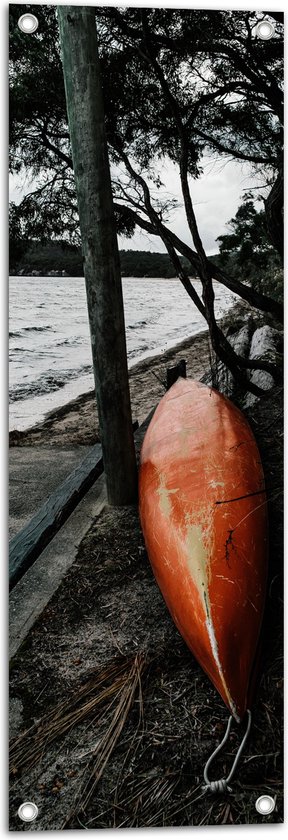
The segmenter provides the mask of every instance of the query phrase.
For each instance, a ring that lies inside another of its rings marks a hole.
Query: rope
[[[242,753],[251,729],[252,718],[251,711],[247,709],[247,716],[248,718],[246,730],[238,750],[229,774],[226,779],[224,778],[211,782],[207,774],[212,762],[218,753],[220,752],[227,741],[230,733],[231,726],[234,718],[230,715],[225,734],[222,740],[211,755],[206,764],[204,770],[204,778],[205,784],[202,788],[203,792],[218,793],[231,792],[232,788],[228,786],[231,781],[237,768]]]

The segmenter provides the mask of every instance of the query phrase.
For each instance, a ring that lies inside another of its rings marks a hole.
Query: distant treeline
[[[38,242],[33,242],[17,262],[13,258],[13,242],[10,246],[10,274],[20,274],[24,275],[39,274],[45,277],[50,273],[61,275],[64,271],[67,276],[83,276],[83,265],[81,249],[61,241],[52,241],[45,244]],[[158,277],[171,278],[175,277],[175,270],[167,254],[144,251],[124,250],[120,252],[121,270],[122,276],[131,277]],[[181,262],[191,277],[191,267],[188,261],[181,257]]]

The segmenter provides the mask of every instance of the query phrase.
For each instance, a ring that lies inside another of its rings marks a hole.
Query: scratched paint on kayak
[[[252,432],[243,414],[224,396],[196,381],[179,379],[162,399],[147,430],[141,452],[139,483],[140,517],[148,553],[155,576],[171,614],[180,632],[236,719],[242,719],[249,699],[249,685],[261,626],[266,590],[268,540],[267,510],[264,477],[258,449]]]

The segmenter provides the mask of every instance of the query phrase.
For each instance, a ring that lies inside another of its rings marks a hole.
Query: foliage
[[[208,152],[250,161],[253,166],[260,166],[268,181],[277,167],[282,145],[282,94],[281,90],[282,52],[281,25],[277,24],[275,37],[266,43],[253,37],[253,27],[259,15],[253,13],[175,9],[96,8],[108,135],[111,161],[123,161],[123,151],[138,165],[137,171],[151,179],[156,197],[156,211],[168,214],[169,206],[157,177],[157,159],[167,156],[179,165],[181,153],[180,126],[188,140],[188,171],[192,177],[200,176],[202,155]],[[64,90],[55,7],[41,5],[38,10],[39,26],[37,32],[29,38],[18,29],[17,22],[22,5],[10,5],[10,138],[11,168],[13,172],[29,172],[32,179],[37,179],[38,189],[20,205],[26,236],[63,236],[73,242],[79,241],[78,220],[65,103]],[[142,197],[127,171],[123,178],[123,165],[120,178],[117,169],[114,184],[119,230],[131,236],[136,223],[125,207],[143,208]]]
[[[257,211],[252,200],[248,198],[239,208],[235,216],[228,224],[231,232],[217,238],[220,243],[220,254],[219,265],[230,271],[236,278],[244,277],[245,281],[261,291],[271,294],[275,298],[279,300],[283,299],[283,281],[281,269],[280,257],[270,242],[267,229],[265,213],[263,209]]]
[[[148,9],[97,9],[97,15],[102,23],[100,30],[100,48],[103,64],[103,78],[109,134],[113,146],[115,131],[115,117],[122,142],[135,142],[135,153],[140,153],[142,163],[147,165],[153,155],[166,153],[172,159],[179,163],[179,135],[177,123],[171,107],[171,97],[176,105],[183,125],[189,134],[189,167],[191,174],[197,175],[202,154],[206,147],[252,162],[275,165],[282,141],[281,120],[282,116],[281,69],[282,47],[278,31],[276,38],[264,43],[252,35],[258,16],[253,13],[174,9]],[[170,103],[155,69],[155,60],[159,63],[171,96]],[[110,45],[112,37],[115,48],[111,50]]]
[[[17,265],[25,254],[27,247],[27,243],[24,237],[21,222],[21,217],[20,217],[15,204],[11,201],[9,208],[9,258],[10,266]]]
[[[278,301],[250,287],[241,279],[230,275],[207,259],[193,206],[192,183],[199,176],[204,155],[247,161],[261,173],[264,184],[270,191],[266,203],[271,239],[281,251],[281,197],[283,129],[283,95],[282,86],[283,40],[282,22],[275,18],[275,35],[267,42],[253,36],[255,27],[264,13],[175,9],[115,8],[110,6],[95,8],[110,159],[112,165],[114,205],[119,227],[131,235],[135,225],[162,239],[176,274],[192,300],[207,321],[213,350],[243,386],[258,394],[259,390],[248,381],[243,369],[251,368],[255,362],[237,357],[216,322],[212,279],[218,280],[253,305],[281,320],[283,313]],[[79,241],[72,162],[67,124],[57,31],[53,6],[41,7],[41,25],[29,43],[25,35],[15,35],[15,21],[21,7],[12,5],[11,54],[11,166],[18,171],[23,167],[39,179],[37,189],[23,200],[18,210],[27,238],[62,237],[73,243]],[[159,162],[167,158],[177,166],[184,208],[191,239],[189,246],[166,225],[174,205],[159,178]],[[198,274],[202,284],[202,299],[191,282],[179,254],[188,258],[193,278]],[[77,25],[77,7],[74,7],[72,22]],[[260,360],[256,366],[268,370],[266,362]]]
[[[25,240],[20,240],[22,244],[22,249],[15,252],[15,237],[10,240],[10,274],[17,274],[20,270],[24,275],[29,275],[34,271],[46,277],[52,271],[59,271],[59,275],[63,270],[69,276],[83,276],[83,266],[81,248],[68,243],[64,240],[52,240],[48,242],[32,241],[28,248]],[[156,277],[171,278],[175,277],[175,271],[167,254],[130,250],[122,250],[120,254],[121,271],[122,276],[139,278],[148,277]],[[183,258],[182,262],[188,271],[189,266],[188,261]]]

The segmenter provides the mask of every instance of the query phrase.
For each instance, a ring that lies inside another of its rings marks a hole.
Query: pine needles
[[[54,708],[49,714],[44,716],[11,743],[10,758],[10,773],[14,776],[18,775],[21,771],[29,769],[41,761],[50,744],[68,732],[74,727],[94,714],[94,721],[99,720],[104,710],[107,716],[107,706],[116,705],[116,710],[104,738],[101,739],[96,749],[98,757],[97,770],[97,779],[99,779],[121,732],[134,699],[135,692],[145,664],[145,658],[138,655],[134,658],[118,659],[103,668],[97,669],[93,677],[65,700]]]
[[[98,743],[94,751],[86,769],[84,782],[76,796],[74,805],[62,827],[68,827],[72,817],[76,814],[85,812],[95,791],[97,785],[104,771],[108,761],[119,739],[131,708],[134,702],[135,694],[138,687],[141,698],[141,675],[145,666],[145,659],[140,655],[136,655],[134,661],[130,662],[127,668],[124,682],[121,687],[117,690],[116,695],[117,704],[111,720],[104,734]],[[141,714],[142,712],[142,703],[140,703]]]

